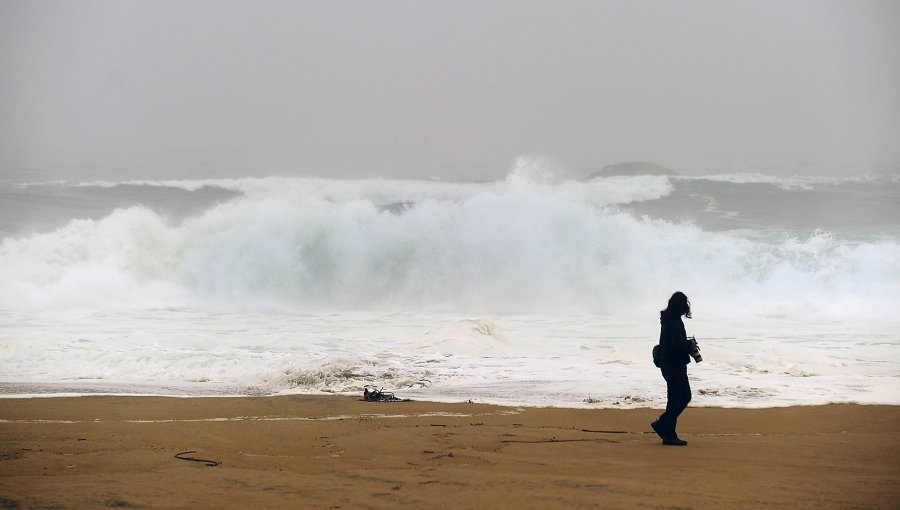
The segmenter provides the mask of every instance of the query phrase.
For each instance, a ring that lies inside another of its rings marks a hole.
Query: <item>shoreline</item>
[[[517,407],[420,401],[380,403],[344,396],[289,395],[241,398],[101,396],[0,399],[0,502],[4,508],[72,508],[95,507],[169,508],[207,507],[302,508],[633,508],[637,507],[746,508],[779,505],[795,508],[892,508],[900,495],[896,475],[900,468],[900,406],[841,404],[756,409],[689,407],[679,422],[679,434],[691,443],[686,447],[663,447],[648,426],[661,409],[594,409]]]
[[[20,394],[0,394],[0,401],[18,401],[89,398],[179,399],[234,399],[331,398],[364,401],[353,393],[297,393],[245,394],[187,394],[183,395],[150,393],[79,393]],[[575,410],[580,411],[598,411],[657,410],[662,411],[663,407],[650,403],[644,405],[624,404],[605,407],[588,403],[583,406],[548,405],[523,403],[508,403],[470,399],[465,401],[461,400],[432,400],[418,397],[408,399],[404,397],[406,403],[417,403],[452,406],[459,405],[477,405],[506,408]],[[888,407],[900,407],[900,403],[848,401],[844,402],[804,403],[785,403],[781,405],[756,406],[748,405],[733,405],[729,406],[709,404],[696,404],[692,400],[687,409],[757,410],[764,410],[798,408],[809,408],[833,406]]]
[[[189,393],[121,392],[98,389],[94,391],[67,391],[38,393],[3,393],[4,386],[22,386],[50,388],[69,385],[58,383],[9,383],[0,381],[0,401],[11,400],[89,398],[149,398],[198,399],[317,398],[356,399],[361,400],[361,392],[345,393],[334,392],[302,393],[257,391],[244,393],[236,393],[206,388],[207,392]],[[665,406],[664,385],[663,386],[663,399],[656,401],[651,400],[631,402],[619,403],[606,403],[602,401],[584,401],[574,405],[548,405],[541,403],[506,402],[501,400],[481,399],[455,399],[449,398],[432,400],[425,396],[414,394],[407,394],[402,390],[394,390],[399,398],[413,402],[441,405],[454,405],[475,404],[498,407],[573,410],[620,410],[661,409]],[[900,402],[870,401],[829,401],[804,403],[790,402],[779,402],[773,405],[754,405],[753,401],[729,405],[719,405],[703,401],[695,395],[688,409],[741,409],[756,410],[818,407],[835,405],[900,407]],[[117,385],[104,384],[99,386],[109,389]],[[165,387],[161,386],[144,385],[146,389]]]

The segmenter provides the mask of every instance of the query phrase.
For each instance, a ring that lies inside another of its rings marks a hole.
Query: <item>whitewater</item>
[[[900,180],[893,176],[843,178],[777,178],[759,174],[692,176],[645,175],[583,179],[563,178],[525,161],[504,179],[485,183],[377,179],[355,180],[280,177],[168,181],[0,183],[0,392],[5,396],[113,394],[219,395],[223,396],[304,393],[361,394],[364,387],[379,387],[413,399],[575,407],[641,407],[665,405],[665,386],[649,357],[658,336],[658,312],[675,289],[691,297],[695,315],[685,326],[699,340],[705,361],[689,366],[696,406],[759,407],[847,402],[900,404]]]

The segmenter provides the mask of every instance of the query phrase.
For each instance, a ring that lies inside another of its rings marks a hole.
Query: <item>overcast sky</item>
[[[59,176],[96,175],[129,177],[288,174],[495,177],[508,171],[518,154],[540,154],[582,173],[616,161],[651,160],[687,173],[710,169],[773,168],[788,172],[800,166],[900,169],[900,1],[543,1],[243,1],[0,1],[0,171],[9,176],[25,171]]]

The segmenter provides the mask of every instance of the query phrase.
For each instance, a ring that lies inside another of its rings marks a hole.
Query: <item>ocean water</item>
[[[640,407],[665,405],[665,386],[649,355],[658,337],[658,312],[675,289],[691,297],[695,316],[685,326],[700,341],[704,362],[689,367],[696,406],[759,407],[847,402],[900,404],[900,178],[895,176],[777,178],[759,174],[612,177],[590,180],[564,179],[524,162],[503,180],[488,182],[266,178],[109,182],[0,182],[0,394],[7,396],[111,393],[185,395],[262,395],[292,393],[361,393],[364,387],[379,387],[413,399],[575,407]]]

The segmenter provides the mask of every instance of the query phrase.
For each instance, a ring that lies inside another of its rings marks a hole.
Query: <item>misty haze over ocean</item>
[[[117,393],[246,395],[298,392],[358,392],[370,384],[416,398],[566,406],[651,406],[664,402],[648,352],[658,333],[658,311],[673,290],[685,290],[696,308],[687,330],[700,339],[706,361],[691,372],[701,405],[758,407],[833,402],[900,403],[900,105],[900,7],[894,2],[188,2],[0,2],[0,253],[0,394]]]
[[[0,173],[13,179],[154,178],[291,175],[497,179],[507,174],[518,155],[546,155],[576,173],[587,173],[617,161],[654,161],[682,173],[850,174],[896,172],[900,154],[900,66],[896,65],[900,43],[900,7],[893,1],[633,2],[583,1],[341,2],[90,1],[65,3],[10,1],[0,2],[0,63],[5,72],[0,97]]]

